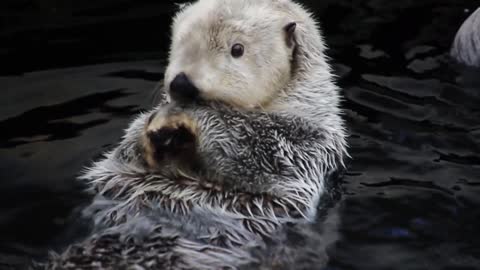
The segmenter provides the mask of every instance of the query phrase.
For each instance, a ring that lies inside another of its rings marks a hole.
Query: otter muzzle
[[[198,99],[200,92],[198,88],[192,83],[185,73],[182,72],[176,76],[170,85],[170,95],[173,100],[178,102],[185,103],[191,102]]]

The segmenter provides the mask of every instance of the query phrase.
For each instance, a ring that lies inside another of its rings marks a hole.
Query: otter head
[[[290,82],[293,55],[295,47],[295,33],[296,23],[288,19],[283,10],[272,8],[273,0],[201,0],[183,8],[175,17],[172,30],[173,34],[168,66],[165,77],[165,84],[170,98],[178,102],[187,102],[200,99],[205,100],[214,100],[245,108],[261,107],[266,105]]]

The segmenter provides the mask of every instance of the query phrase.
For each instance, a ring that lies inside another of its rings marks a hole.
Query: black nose
[[[170,85],[170,94],[173,100],[181,102],[187,102],[195,100],[199,95],[199,91],[197,87],[190,81],[186,74],[182,72],[176,76]]]

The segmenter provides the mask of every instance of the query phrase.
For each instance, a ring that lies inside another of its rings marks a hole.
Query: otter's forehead
[[[223,42],[225,35],[237,35],[250,36],[261,35],[267,33],[276,25],[274,22],[280,19],[278,11],[273,4],[278,1],[269,0],[201,0],[186,7],[178,13],[174,21],[173,28],[173,38],[178,41],[196,37],[208,37],[211,43],[216,44]]]

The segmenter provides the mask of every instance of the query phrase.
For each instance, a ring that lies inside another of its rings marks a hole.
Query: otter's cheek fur
[[[168,162],[174,162],[178,165],[189,164],[193,165],[194,161],[193,159],[197,143],[197,127],[195,122],[188,116],[184,113],[175,113],[169,114],[167,110],[156,112],[152,114],[146,124],[141,140],[143,151],[143,157],[148,166],[151,170],[156,170],[163,166]]]

